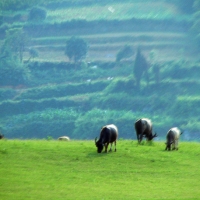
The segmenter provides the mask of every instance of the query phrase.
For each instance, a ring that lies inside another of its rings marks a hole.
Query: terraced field
[[[198,55],[189,36],[190,21],[178,9],[174,4],[166,3],[166,1],[134,0],[134,3],[127,0],[123,2],[113,3],[104,1],[85,5],[86,0],[80,6],[73,4],[67,8],[62,2],[55,4],[46,4],[47,18],[43,23],[30,24],[24,21],[24,30],[32,39],[31,43],[26,47],[25,60],[30,59],[29,48],[33,47],[39,51],[39,57],[33,60],[37,62],[28,63],[31,74],[31,79],[27,81],[27,85],[6,87],[1,87],[0,106],[2,110],[1,114],[0,125],[7,136],[13,138],[18,135],[23,138],[37,137],[42,138],[49,136],[55,137],[66,134],[75,139],[90,139],[99,133],[99,127],[108,123],[116,123],[120,128],[120,138],[134,138],[133,122],[138,118],[145,117],[151,118],[161,140],[171,126],[177,126],[185,130],[184,139],[193,140],[199,140],[200,119],[196,116],[200,116],[199,71]],[[133,71],[133,64],[137,47],[139,47],[149,62],[151,54],[155,55],[154,60],[160,67],[160,80],[156,82],[156,74],[153,70],[149,70],[150,78],[148,83],[143,76],[141,83],[141,91],[136,86]],[[89,48],[85,61],[92,64],[83,66],[75,70],[64,53],[66,40],[75,35],[87,41]],[[124,61],[119,66],[114,62],[118,51],[126,44],[130,45],[135,51],[128,61]],[[0,32],[2,41],[4,39]]]
[[[139,45],[148,59],[149,53],[153,51],[156,55],[158,61],[165,61],[184,58],[190,59],[194,59],[197,55],[193,48],[191,40],[188,36],[189,24],[188,19],[189,17],[180,12],[174,4],[163,1],[149,1],[151,0],[139,1],[135,0],[134,2],[126,1],[122,2],[118,1],[114,2],[110,1],[106,3],[105,1],[86,4],[82,3],[78,6],[79,2],[67,7],[65,2],[55,3],[45,5],[47,9],[47,16],[45,28],[43,29],[35,27],[32,29],[26,28],[28,35],[32,36],[32,41],[31,46],[35,48],[39,51],[39,56],[38,60],[42,61],[46,60],[51,61],[68,61],[68,58],[64,54],[65,45],[67,39],[74,35],[79,36],[87,41],[89,46],[89,50],[86,59],[89,62],[96,60],[107,61],[115,61],[116,55],[120,48],[127,44],[131,45],[135,50]],[[68,27],[66,23],[72,21],[81,21],[73,27]],[[29,57],[28,52],[25,55],[28,60]]]
[[[103,34],[83,35],[78,35],[82,38],[86,40],[89,46],[89,50],[87,56],[86,61],[93,61],[97,60],[104,61],[115,61],[116,55],[119,50],[126,44],[130,45],[135,51],[137,47],[141,48],[144,55],[148,58],[150,53],[150,52],[154,52],[158,61],[166,61],[184,58],[192,59],[195,57],[193,49],[192,43],[189,42],[189,39],[186,33],[178,32],[129,32],[119,33],[115,32],[113,33],[107,32]],[[40,38],[36,38],[33,40],[32,47],[36,48],[39,52],[39,60],[62,61],[68,61],[68,58],[64,54],[65,47],[66,41],[71,35],[56,38],[48,37]],[[134,54],[132,58],[134,58]]]

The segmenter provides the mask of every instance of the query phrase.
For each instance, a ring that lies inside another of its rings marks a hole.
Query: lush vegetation
[[[138,117],[148,117],[152,119],[154,125],[154,129],[159,135],[159,139],[163,139],[169,128],[176,125],[185,130],[183,139],[192,140],[199,140],[199,134],[200,122],[199,117],[200,109],[199,78],[200,68],[196,43],[194,44],[190,38],[198,38],[199,29],[197,25],[199,5],[198,1],[191,1],[188,5],[187,1],[152,1],[148,0],[140,1],[83,1],[34,1],[26,1],[8,0],[0,3],[2,10],[0,19],[1,27],[0,37],[1,41],[0,71],[1,75],[0,87],[0,130],[7,138],[46,138],[47,136],[55,138],[61,135],[66,135],[76,139],[91,139],[98,135],[102,125],[113,123],[118,126],[121,138],[135,138],[133,123]],[[136,56],[137,50],[140,46],[140,56]],[[76,43],[70,44],[74,39],[78,39]],[[75,63],[70,63],[71,59]],[[140,63],[144,63],[143,68]],[[18,7],[14,7],[18,3]],[[194,2],[194,10],[192,6]]]
[[[178,151],[164,151],[165,146],[164,142],[157,142],[149,144],[138,145],[136,141],[126,140],[119,140],[117,144],[117,152],[97,154],[94,141],[77,141],[63,142],[51,140],[48,137],[47,140],[0,140],[0,181],[1,189],[0,198],[6,200],[13,199],[46,199],[115,199],[199,199],[200,191],[199,192],[200,182],[199,157],[200,147],[198,143],[194,143],[180,142]]]

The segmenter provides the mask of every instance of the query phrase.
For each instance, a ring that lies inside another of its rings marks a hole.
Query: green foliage
[[[0,199],[13,199],[13,194],[15,200],[28,199],[38,199],[42,200],[51,199],[87,199],[93,199],[102,200],[102,195],[108,199],[112,200],[119,199],[183,199],[199,199],[200,176],[199,165],[199,156],[200,148],[199,143],[191,142],[179,142],[179,151],[164,151],[165,146],[164,141],[160,142],[155,142],[153,146],[143,145],[138,145],[136,141],[128,140],[117,140],[117,152],[105,153],[97,154],[94,141],[71,141],[67,143],[53,140],[48,141],[44,140],[5,140],[0,142],[0,158],[1,162],[0,175],[1,190]]]
[[[6,37],[3,45],[1,51],[4,56],[9,57],[14,57],[14,59],[19,59],[21,63],[23,60],[23,52],[25,51],[25,47],[30,39],[29,38],[25,33],[22,28],[13,28],[11,29],[6,30]]]
[[[68,40],[67,41],[66,46],[65,53],[68,57],[70,61],[73,60],[74,60],[75,63],[81,60],[86,56],[88,49],[88,47],[86,41],[81,38],[73,36],[74,37],[72,37]]]
[[[147,62],[145,58],[142,54],[140,50],[140,47],[139,49],[138,47],[136,56],[135,60],[133,72],[136,80],[136,85],[139,90],[140,88],[140,84],[142,76],[145,74],[145,77],[148,83],[149,80],[148,79],[148,71],[147,73],[148,67],[149,67]]]
[[[87,83],[88,82],[73,84],[62,84],[56,85],[56,84],[44,86],[42,87],[35,87],[28,89],[25,90],[19,95],[14,99],[18,100],[22,100],[27,99],[38,100],[47,98],[58,97],[64,97],[68,96],[69,97],[73,95],[77,95],[77,97],[81,95],[81,94],[97,92],[103,90],[109,83],[105,81],[100,82],[96,81],[95,82]]]
[[[47,13],[45,9],[40,7],[34,7],[30,10],[28,18],[29,21],[38,22],[44,21],[46,18]]]
[[[23,64],[17,60],[16,60],[12,58],[5,58],[0,60],[0,77],[1,75],[0,84],[2,86],[7,86],[5,85],[13,86],[18,85],[25,84],[29,81],[30,77],[30,72],[26,65]]]
[[[118,62],[125,58],[128,58],[132,56],[133,54],[133,50],[130,45],[125,45],[124,47],[120,49],[116,56],[116,62]]]
[[[134,90],[135,88],[134,84],[134,80],[133,80],[132,76],[127,77],[129,78],[113,78],[109,85],[105,88],[104,92],[107,94],[122,92],[130,92]]]

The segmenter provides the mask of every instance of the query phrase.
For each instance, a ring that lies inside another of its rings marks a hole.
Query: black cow
[[[110,151],[112,151],[112,144],[114,141],[115,147],[115,153],[116,151],[116,142],[118,135],[118,131],[117,127],[113,124],[109,124],[111,125],[107,125],[103,127],[102,128],[100,133],[100,137],[97,142],[97,138],[95,138],[95,144],[97,148],[97,152],[100,153],[101,153],[105,145],[105,153],[107,153],[107,150],[109,143],[111,144],[109,152]]]
[[[171,146],[172,146],[172,150],[178,150],[178,144],[179,138],[182,133],[180,129],[176,127],[172,128],[168,131],[168,132],[166,136],[166,138],[167,142],[166,140],[166,146],[165,150],[169,150],[169,151],[171,150]]]
[[[139,144],[142,141],[143,137],[146,137],[147,141],[149,141],[153,139],[154,137],[158,137],[157,136],[156,132],[153,136],[152,131],[152,124],[151,120],[146,118],[144,118],[137,120],[135,123],[135,129],[138,142]]]
[[[0,139],[3,139],[4,137],[4,135],[2,134],[0,134]]]

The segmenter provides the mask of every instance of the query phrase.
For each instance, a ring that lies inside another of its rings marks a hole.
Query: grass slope
[[[199,162],[200,148],[199,143],[191,143],[181,142],[179,151],[168,152],[164,150],[164,142],[156,142],[150,145],[137,145],[136,141],[124,140],[118,141],[117,148],[117,152],[97,154],[93,141],[75,141],[65,142],[38,140],[2,140],[0,143],[0,189],[1,187],[0,199],[6,200],[11,199],[46,199],[118,199],[199,199],[200,191],[200,177]]]

